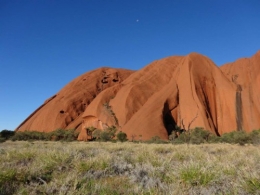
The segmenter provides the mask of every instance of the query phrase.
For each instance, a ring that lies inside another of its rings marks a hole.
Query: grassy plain
[[[20,194],[24,195],[29,194],[66,194],[70,195],[83,194],[107,195],[120,194],[179,194],[260,194],[260,147],[251,145],[244,146],[227,144],[210,144],[192,145],[182,144],[178,145],[166,144],[153,144],[135,143],[127,142],[123,143],[99,142],[63,142],[39,141],[35,142],[19,141],[14,142],[8,141],[0,144],[0,194]]]

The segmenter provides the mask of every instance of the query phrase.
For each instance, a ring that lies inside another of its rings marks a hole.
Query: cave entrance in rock
[[[171,112],[169,108],[169,106],[166,102],[164,106],[163,116],[163,120],[165,128],[167,131],[168,135],[171,135],[172,133],[175,129],[176,125],[176,123],[174,119],[171,114]]]

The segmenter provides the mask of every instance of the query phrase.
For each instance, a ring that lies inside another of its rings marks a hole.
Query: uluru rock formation
[[[260,84],[260,51],[250,59],[242,59],[230,64],[218,67],[208,58],[200,54],[192,53],[186,56],[174,56],[155,61],[138,71],[118,69],[102,68],[85,74],[72,81],[57,94],[48,100],[25,120],[16,130],[20,131],[27,130],[52,131],[58,128],[75,128],[80,131],[78,140],[88,140],[86,128],[92,126],[101,129],[114,125],[120,130],[127,133],[129,139],[141,137],[144,141],[158,135],[161,139],[167,139],[177,125],[186,130],[196,127],[202,127],[211,132],[218,135],[235,130],[244,130],[249,131],[260,128],[260,100],[258,91]]]
[[[59,92],[52,97],[48,99],[24,121],[18,126],[16,130],[19,131],[32,130],[44,132],[48,132],[53,131],[59,128],[67,129],[71,129],[76,128],[79,132],[81,129],[82,115],[86,107],[104,90],[112,86],[117,85],[130,75],[133,71],[123,69],[101,68],[96,70],[86,73],[78,77],[68,84]]]
[[[259,93],[260,85],[260,50],[251,58],[242,58],[232,63],[229,63],[220,67],[222,71],[230,81],[236,85],[236,113],[237,127],[236,129],[240,130],[244,130],[248,132],[254,129],[260,129],[260,91]]]

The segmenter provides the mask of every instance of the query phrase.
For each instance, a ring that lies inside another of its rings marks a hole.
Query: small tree
[[[127,141],[127,134],[121,131],[116,135],[118,140],[122,142]]]

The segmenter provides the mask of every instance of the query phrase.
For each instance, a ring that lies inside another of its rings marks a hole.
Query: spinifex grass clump
[[[136,144],[131,142],[124,143],[98,142],[52,142],[39,141],[29,142],[19,141],[15,142],[7,141],[1,144],[0,155],[0,194],[103,194],[260,194],[260,168],[259,164],[260,156],[260,147],[252,145],[245,146],[226,144],[206,144],[196,145],[148,144],[140,143]]]

